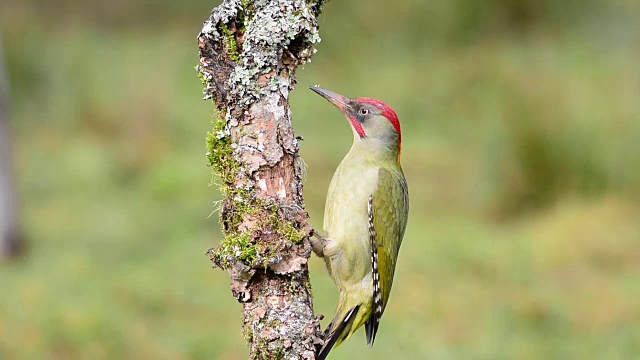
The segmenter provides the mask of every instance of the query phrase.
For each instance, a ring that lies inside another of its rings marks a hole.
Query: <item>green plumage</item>
[[[373,288],[370,240],[368,234],[368,222],[367,203],[369,195],[373,195],[373,204],[374,224],[377,236],[381,294],[383,302],[383,311],[388,301],[393,279],[398,252],[407,222],[408,206],[407,185],[401,168],[396,159],[372,159],[368,156],[361,156],[361,150],[354,146],[337,169],[329,188],[325,210],[324,231],[328,242],[324,251],[327,267],[340,292],[340,298],[335,320],[341,319],[352,309],[359,305],[358,313],[351,319],[352,321],[338,337],[335,347],[348,338],[368,320],[373,310]]]
[[[398,171],[393,172],[383,168],[379,169],[378,185],[373,195],[373,202],[374,224],[376,230],[378,243],[378,256],[382,298],[383,302],[383,311],[389,299],[399,248],[403,238],[408,216],[408,188],[402,170],[398,167]]]
[[[311,88],[331,102],[342,111],[349,121],[354,134],[353,146],[338,167],[332,179],[327,195],[324,218],[324,238],[319,241],[312,241],[313,250],[324,259],[329,272],[340,292],[336,315],[325,331],[323,344],[315,359],[324,360],[331,349],[345,340],[366,323],[367,343],[371,346],[374,342],[380,319],[389,300],[398,253],[406,227],[408,215],[408,189],[399,161],[401,137],[397,115],[390,107],[376,99],[366,98],[349,99],[319,87]]]

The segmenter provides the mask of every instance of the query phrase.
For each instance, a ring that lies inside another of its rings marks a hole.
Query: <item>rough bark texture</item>
[[[18,215],[16,197],[15,185],[12,178],[13,172],[11,161],[11,151],[8,118],[8,82],[4,67],[2,48],[2,38],[0,35],[0,260],[10,258],[18,254],[21,250],[19,234]]]
[[[198,37],[200,59],[197,69],[205,86],[205,99],[212,99],[218,112],[213,131],[207,137],[207,155],[225,198],[220,209],[220,219],[225,238],[218,248],[209,250],[208,254],[216,267],[229,270],[232,294],[243,306],[244,321],[243,332],[249,346],[251,359],[315,359],[314,349],[320,338],[320,324],[313,311],[307,262],[311,252],[308,238],[314,230],[308,223],[302,195],[302,170],[298,152],[299,139],[294,136],[288,98],[295,85],[295,70],[310,59],[315,51],[313,45],[319,41],[317,19],[323,4],[322,0],[226,0],[214,9]]]

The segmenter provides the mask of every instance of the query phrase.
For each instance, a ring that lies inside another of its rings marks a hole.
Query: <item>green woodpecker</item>
[[[325,359],[331,349],[350,337],[356,330],[365,324],[367,345],[373,345],[380,320],[389,298],[398,253],[406,227],[408,215],[408,189],[400,164],[401,140],[400,123],[394,110],[378,99],[362,97],[351,99],[316,86],[310,88],[333,104],[345,115],[351,126],[354,136],[353,146],[338,167],[331,181],[326,200],[324,220],[324,237],[317,237],[311,241],[314,252],[325,260],[329,272],[340,292],[336,315],[325,331],[323,343],[315,358],[321,360]]]

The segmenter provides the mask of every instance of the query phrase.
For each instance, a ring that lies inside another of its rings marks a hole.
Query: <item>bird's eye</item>
[[[361,109],[360,108],[359,113],[360,115],[365,116],[369,114],[369,110],[367,109],[363,109],[365,108]]]

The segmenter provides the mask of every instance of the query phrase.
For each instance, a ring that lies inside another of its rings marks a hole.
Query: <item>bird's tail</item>
[[[359,326],[354,328],[354,323],[358,315],[360,308],[360,304],[354,307],[346,309],[339,307],[336,315],[324,332],[324,343],[317,353],[316,360],[324,360],[334,346],[337,347],[340,343],[348,338]]]

